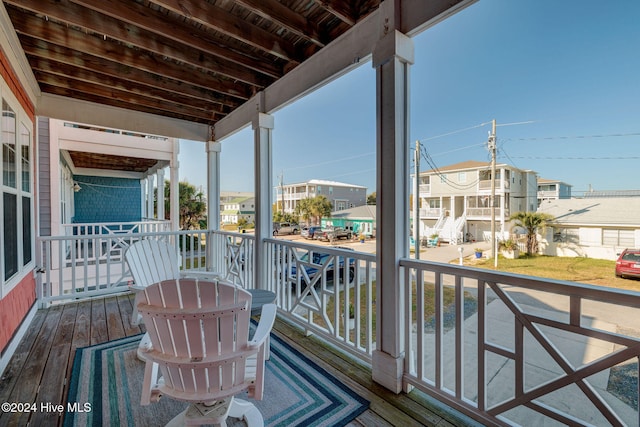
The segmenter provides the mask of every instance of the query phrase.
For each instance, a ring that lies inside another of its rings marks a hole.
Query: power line
[[[588,135],[566,136],[537,137],[523,138],[511,138],[508,140],[523,141],[551,140],[560,139],[585,139],[606,138],[619,137],[640,136],[640,132],[635,132],[633,133],[628,133],[622,134],[618,133],[616,134]]]
[[[569,156],[563,157],[541,156],[512,156],[511,158],[521,159],[538,160],[636,160],[640,159],[640,156],[625,156],[615,157],[611,156],[601,157],[575,157]]]

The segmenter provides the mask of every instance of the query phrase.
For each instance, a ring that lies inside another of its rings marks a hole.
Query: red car
[[[625,249],[620,255],[616,261],[615,274],[618,277],[631,277],[640,278],[640,249]]]

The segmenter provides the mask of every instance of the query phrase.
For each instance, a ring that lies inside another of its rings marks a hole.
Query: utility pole
[[[413,219],[414,236],[415,254],[415,259],[420,259],[420,226],[419,203],[419,182],[420,160],[420,145],[419,141],[416,141],[415,151],[414,156],[415,172],[413,186],[413,208],[414,212]]]
[[[494,259],[494,267],[497,267],[498,262],[496,234],[495,202],[496,182],[496,120],[492,119],[492,130],[488,142],[488,148],[491,153],[491,197],[490,201],[491,213],[491,255]]]
[[[284,173],[285,172],[281,171],[280,180],[281,202],[281,211],[284,217],[284,196],[283,179]]]

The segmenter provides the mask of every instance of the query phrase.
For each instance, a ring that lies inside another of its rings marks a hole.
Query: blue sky
[[[558,179],[573,185],[574,194],[593,189],[640,189],[637,169],[640,162],[640,0],[619,0],[605,3],[593,0],[481,0],[472,6],[414,38],[416,63],[411,67],[411,141],[419,140],[438,167],[468,160],[489,160],[486,142],[492,118],[497,120],[498,161],[535,171],[543,178]],[[276,113],[273,137],[274,186],[283,174],[285,184],[315,179],[326,179],[366,186],[369,192],[375,191],[375,72],[368,61],[356,70]],[[253,136],[249,128],[223,141],[221,168],[221,190],[253,191]],[[184,142],[181,146],[181,178],[199,186],[206,184],[206,163],[202,144]],[[420,170],[430,169],[423,158]]]

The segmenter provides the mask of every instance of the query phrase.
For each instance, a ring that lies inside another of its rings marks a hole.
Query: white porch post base
[[[397,394],[402,391],[402,379],[404,368],[404,352],[397,358],[380,350],[374,350],[372,356],[372,379],[381,385]]]

